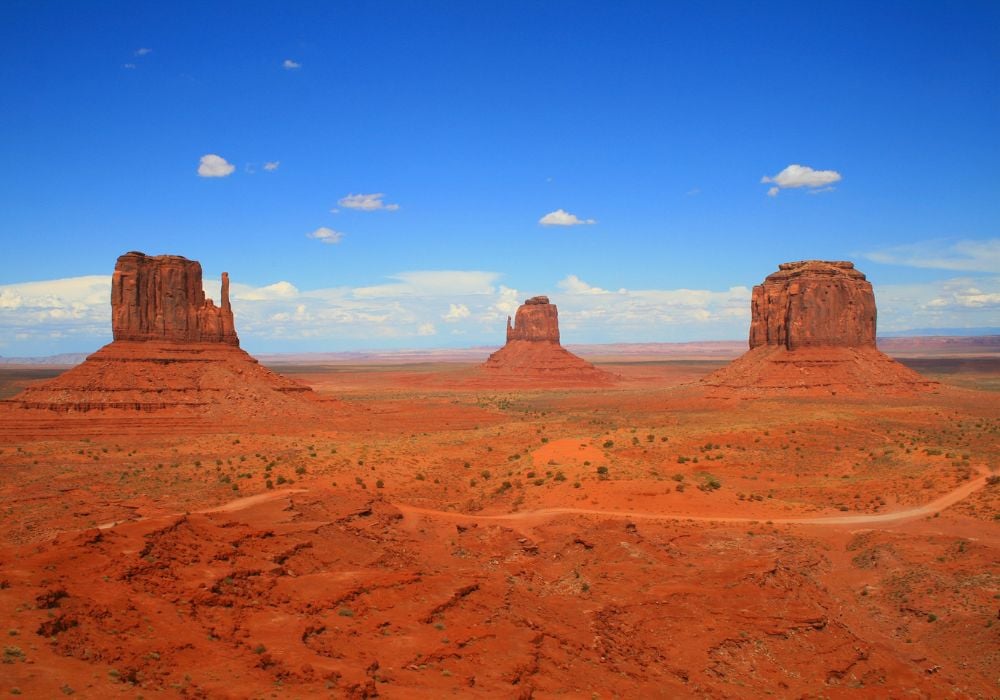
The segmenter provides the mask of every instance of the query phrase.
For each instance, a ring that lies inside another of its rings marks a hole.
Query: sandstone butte
[[[872,286],[852,262],[808,260],[784,263],[752,291],[749,351],[725,367],[702,379],[714,396],[778,393],[813,395],[836,394],[910,393],[936,389],[938,385],[888,357],[876,348],[876,305]]]
[[[549,382],[573,384],[606,384],[612,381],[613,375],[598,368],[563,348],[560,343],[557,307],[545,296],[536,296],[526,300],[517,310],[512,324],[510,316],[507,320],[506,344],[499,350],[491,354],[482,367],[487,376],[501,379],[505,382],[520,380],[534,382],[541,380]]]
[[[266,369],[240,347],[229,297],[229,274],[222,273],[221,305],[217,307],[203,292],[201,264],[177,255],[148,256],[136,251],[119,256],[113,276],[111,297],[113,341],[88,357],[83,363],[46,382],[28,388],[14,398],[1,402],[8,416],[32,413],[101,414],[124,414],[139,417],[154,413],[158,418],[202,416],[233,423],[292,415],[318,408],[321,400],[307,387]]]

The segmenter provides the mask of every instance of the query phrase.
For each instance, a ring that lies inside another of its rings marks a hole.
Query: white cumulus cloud
[[[238,271],[230,289],[237,328],[244,345],[256,353],[264,349],[281,352],[307,348],[319,351],[344,348],[427,347],[460,343],[467,346],[498,347],[504,343],[506,320],[527,297],[545,294],[558,306],[563,341],[567,343],[614,342],[656,342],[746,338],[750,317],[750,287],[738,285],[728,289],[616,288],[614,272],[589,282],[574,274],[540,283],[537,279],[528,292],[500,284],[501,273],[475,270],[419,270],[393,274],[385,283],[372,286],[304,288],[287,279],[259,286],[240,283]],[[0,285],[0,352],[4,355],[42,355],[65,351],[89,351],[110,340],[110,275]],[[995,327],[1000,313],[1000,274],[982,274],[928,282],[876,286],[880,332],[922,328],[934,329]],[[218,275],[206,274],[205,294],[218,300]]]
[[[440,271],[416,271],[399,273],[390,277],[394,282],[386,284],[355,288],[355,296],[370,298],[407,296],[415,298],[437,296],[452,296],[492,294],[494,290],[493,285],[499,274],[491,272],[477,271],[461,271],[444,270]]]
[[[270,285],[255,287],[239,284],[232,284],[231,296],[233,300],[258,301],[288,299],[296,298],[300,291],[292,284],[286,281],[280,281]]]
[[[565,226],[586,225],[595,224],[597,220],[591,219],[581,219],[574,214],[568,212],[560,208],[541,217],[538,223],[544,226]]]
[[[295,70],[301,68],[301,64],[291,59],[285,59],[282,64],[282,67],[286,70]]]
[[[52,354],[36,350],[57,339],[91,338],[81,342],[82,349],[92,348],[110,340],[110,305],[111,275],[93,275],[78,277],[0,285],[0,347],[14,346],[16,354]],[[31,348],[26,352],[17,352],[18,347]]]
[[[215,154],[205,154],[200,159],[199,166],[197,172],[200,177],[224,177],[228,176],[234,172],[235,166],[228,162],[223,158]]]
[[[996,327],[1000,318],[1000,276],[985,276],[981,277],[963,277],[909,284],[875,285],[875,293],[878,309],[878,331],[885,332],[912,329]]]
[[[471,316],[471,312],[469,308],[466,304],[449,304],[449,311],[440,317],[447,322],[458,322]]]
[[[813,193],[830,190],[832,184],[840,181],[842,177],[839,172],[832,170],[816,170],[810,167],[792,163],[775,176],[762,176],[761,183],[770,183],[774,185],[768,189],[767,194],[772,197],[777,196],[781,189],[807,188]]]
[[[365,211],[375,211],[379,210],[394,211],[400,209],[398,204],[384,202],[385,193],[357,194],[351,193],[339,200],[338,203],[343,208]]]
[[[326,244],[338,244],[342,239],[345,234],[326,227],[319,227],[314,231],[307,234],[307,237],[320,241]]]
[[[264,163],[263,169],[266,171],[272,172],[278,169],[280,165],[280,161],[270,161]]]
[[[567,292],[575,294],[607,294],[612,293],[607,290],[597,287],[588,284],[575,275],[569,275],[558,283],[559,288]]]

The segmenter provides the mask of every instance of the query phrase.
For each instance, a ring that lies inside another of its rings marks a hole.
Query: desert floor
[[[110,411],[0,420],[0,635],[4,636],[0,693],[34,697],[465,697],[998,697],[1000,683],[1000,360],[917,358],[906,363],[942,384],[939,391],[910,397],[705,399],[694,382],[721,361],[601,363],[621,379],[612,387],[489,386],[468,363],[271,365],[331,399],[325,419],[304,421],[279,413],[258,424]],[[1,367],[0,399],[59,372],[53,369]]]

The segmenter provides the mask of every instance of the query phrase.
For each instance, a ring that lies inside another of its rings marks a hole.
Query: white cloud
[[[314,231],[307,234],[307,237],[320,241],[326,244],[338,244],[342,239],[345,234],[326,227],[319,227]]]
[[[136,64],[132,63],[124,63],[122,67],[126,69],[131,70],[136,68]]]
[[[558,306],[563,342],[644,342],[746,338],[750,314],[750,288],[741,285],[727,289],[613,289],[570,275],[546,285],[534,285],[527,293],[499,283],[501,273],[470,270],[399,272],[382,285],[304,289],[289,279],[253,287],[234,280],[231,292],[237,327],[244,346],[257,353],[263,346],[274,351],[423,346],[459,342],[464,345],[498,347],[503,343],[506,320],[528,296],[546,294]],[[61,351],[89,351],[110,340],[110,275],[0,285],[0,353],[7,355],[41,355]],[[876,286],[880,332],[918,328],[984,327],[1000,325],[1000,275],[993,274],[903,285]],[[219,284],[216,274],[205,275],[206,294],[217,301]]]
[[[562,209],[558,209],[541,217],[538,223],[544,226],[568,226],[596,224],[596,220],[592,219],[581,219],[574,215]]]
[[[374,211],[378,210],[395,211],[399,209],[399,205],[392,203],[385,203],[383,200],[385,193],[357,194],[352,193],[340,199],[337,203],[344,208],[365,211]],[[336,210],[331,210],[332,213],[336,213]]]
[[[387,284],[356,288],[353,293],[359,297],[371,298],[408,296],[415,298],[437,296],[448,296],[483,295],[494,293],[493,283],[500,277],[498,273],[479,271],[445,271],[423,271],[405,272],[390,276],[395,282]]]
[[[152,48],[139,48],[134,52],[136,56],[143,56],[147,55],[152,52]]]
[[[492,308],[506,315],[511,315],[515,313],[520,303],[518,290],[501,285],[499,289],[499,296]]]
[[[1000,237],[991,239],[950,241],[946,240],[935,240],[897,246],[861,254],[865,258],[879,263],[920,268],[966,271],[1000,272]]]
[[[301,64],[293,60],[289,59],[285,59],[282,64],[282,67],[286,70],[295,70],[301,68]]]
[[[440,317],[447,322],[458,322],[471,316],[471,312],[468,306],[464,304],[449,304],[449,311]]]
[[[280,165],[280,161],[269,161],[264,164],[263,168],[265,171],[272,172],[277,170]]]
[[[772,197],[776,196],[781,189],[800,188],[808,188],[814,193],[832,190],[831,184],[841,181],[842,177],[839,172],[832,170],[816,170],[810,167],[797,164],[791,164],[775,176],[763,176],[760,183],[774,183],[772,187],[768,189],[767,194]]]
[[[913,329],[992,327],[1000,325],[1000,276],[962,277],[911,284],[874,285],[878,310],[878,328],[880,332]]]
[[[110,340],[110,311],[111,275],[95,275],[60,279],[0,285],[0,346],[27,347],[28,351],[15,354],[52,354],[44,350],[37,351],[30,348],[51,346],[53,341],[63,337],[69,340],[86,337],[97,340],[83,341],[82,349],[92,348]]]
[[[228,176],[234,172],[235,167],[220,156],[213,154],[206,154],[200,158],[199,166],[197,172],[200,177],[224,177]]]
[[[573,294],[611,294],[608,290],[602,289],[588,284],[575,275],[569,275],[559,282],[557,286],[564,291]]]
[[[273,284],[261,287],[252,287],[240,284],[232,284],[231,289],[231,298],[247,301],[260,301],[284,299],[291,299],[299,296],[299,290],[292,284],[286,281],[280,281]]]
[[[662,339],[671,339],[672,334],[681,331],[695,338],[742,337],[749,322],[750,288],[740,286],[721,291],[682,289],[620,289],[612,291],[588,283],[574,275],[569,275],[557,284],[561,292],[552,299],[559,306],[561,325],[570,330],[588,331],[592,335],[605,334],[621,342],[632,340],[649,340],[651,330]]]

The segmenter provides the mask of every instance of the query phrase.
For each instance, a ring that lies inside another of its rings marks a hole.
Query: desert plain
[[[265,406],[249,420],[236,411],[205,416],[185,407],[152,411],[7,411],[0,421],[0,618],[4,619],[3,692],[35,697],[762,697],[996,697],[1000,675],[1000,393],[1000,361],[996,341],[889,340],[888,349],[938,385],[930,391],[898,396],[779,395],[726,397],[707,392],[700,379],[726,364],[726,346],[587,348],[614,381],[592,387],[485,379],[476,362],[413,357],[406,360],[270,357],[270,368],[314,390],[316,410],[304,415]],[[3,399],[50,380],[66,368],[0,367]]]

